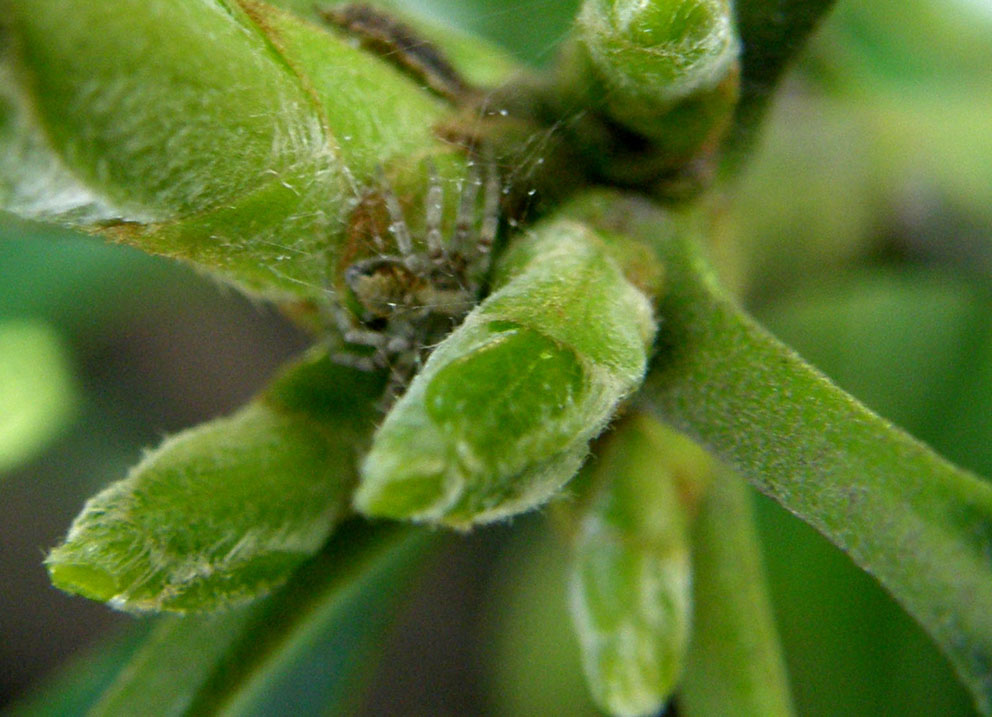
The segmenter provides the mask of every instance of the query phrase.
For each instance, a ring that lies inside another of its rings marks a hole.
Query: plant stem
[[[693,629],[679,705],[689,717],[709,715],[732,714],[741,717],[787,717],[792,711],[787,678],[768,598],[759,547],[746,485],[738,476],[725,469],[720,471],[707,492],[694,525],[693,543],[694,595]]]

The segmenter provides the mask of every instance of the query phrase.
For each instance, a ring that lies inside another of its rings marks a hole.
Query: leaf
[[[160,618],[147,637],[99,699],[88,711],[87,715],[135,714],[144,710],[154,710],[156,714],[171,715],[186,714],[212,672],[242,637],[256,608],[252,606],[241,607],[208,615],[170,616]]]
[[[41,685],[3,711],[4,717],[72,717],[87,713],[113,681],[138,649],[148,633],[145,625],[136,625],[122,633],[106,638],[74,655],[51,676],[44,679]]]
[[[625,278],[606,241],[573,222],[549,222],[525,237],[504,255],[495,280],[495,291],[433,353],[377,433],[362,467],[362,480],[354,500],[359,510],[370,515],[438,522],[459,527],[494,520],[538,506],[576,472],[587,451],[587,442],[602,430],[618,403],[638,387],[654,328],[647,298]]]
[[[321,153],[322,129],[311,102],[291,72],[272,55],[261,32],[237,9],[218,2],[181,2],[176,0],[112,3],[35,1],[9,2],[12,57],[8,59],[12,77],[40,117],[40,127],[54,152],[93,192],[118,206],[135,219],[164,219],[198,212],[241,195],[302,163],[310,162]],[[100,42],[91,41],[98,31]]]
[[[47,324],[28,320],[0,320],[0,475],[34,456],[67,424],[73,414],[75,388],[61,339]]]
[[[762,306],[761,321],[856,398],[970,469],[991,473],[992,384],[989,380],[992,308],[986,291],[948,273],[921,266],[885,271],[839,273],[823,286],[810,287],[780,305]],[[878,585],[815,532],[769,501],[761,501],[760,513],[770,583],[799,713],[865,714],[974,715],[971,699],[946,659],[919,626]]]
[[[830,10],[834,0],[737,0],[734,5],[742,48],[741,65],[741,94],[730,135],[725,142],[725,169],[732,171],[736,170],[753,144],[766,108],[776,84],[824,15]]]
[[[45,562],[55,586],[130,611],[208,611],[251,600],[284,582],[303,560],[316,552],[345,513],[353,480],[357,444],[372,422],[374,400],[382,378],[335,365],[319,351],[285,371],[267,394],[229,418],[219,419],[170,438],[132,470],[129,476],[90,499],[71,527],[65,543],[52,551]]]
[[[603,194],[577,202],[568,213],[603,227],[653,239],[670,285],[656,309],[666,322],[644,393],[664,419],[696,439],[771,497],[815,527],[884,585],[945,651],[983,712],[992,709],[992,485],[954,466],[844,393],[755,323],[723,293],[693,241],[694,230],[658,231],[672,219],[642,201]]]
[[[724,469],[718,472],[702,502],[693,532],[694,606],[694,623],[679,704],[689,717],[730,714],[746,717],[787,717],[793,713],[786,676],[765,583],[759,546],[746,485],[739,477]]]
[[[352,524],[344,528],[318,556],[306,564],[280,592],[254,605],[215,615],[163,618],[155,631],[89,715],[93,717],[128,714],[267,714],[274,701],[278,710],[301,714],[348,714],[356,698],[361,674],[366,671],[378,640],[416,560],[430,540],[426,535]],[[325,666],[315,673],[313,665]]]

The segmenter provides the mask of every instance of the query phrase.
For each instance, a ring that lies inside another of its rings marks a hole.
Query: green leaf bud
[[[617,103],[641,100],[657,107],[669,107],[695,93],[711,89],[720,84],[736,64],[738,47],[729,0],[585,0],[577,20],[579,35],[596,70],[618,95],[609,101]]]
[[[655,331],[650,303],[643,293],[627,280],[607,241],[576,222],[551,220],[521,238],[506,252],[495,273],[494,292],[466,318],[465,322],[436,348],[419,375],[387,416],[361,469],[362,479],[354,501],[358,509],[368,515],[410,519],[462,527],[500,519],[540,505],[574,475],[586,455],[588,441],[601,431],[618,406],[641,382]]]
[[[596,108],[599,113],[578,124],[573,131],[589,159],[607,179],[629,186],[651,186],[666,194],[689,192],[713,170],[707,163],[693,167],[693,160],[711,157],[727,129],[738,97],[738,61],[739,47],[729,0],[585,0],[577,20],[575,45],[568,48],[559,66],[560,90],[568,100]],[[631,142],[630,132],[642,140]]]
[[[126,477],[90,499],[71,527],[65,542],[50,553],[46,562],[54,586],[130,611],[210,611],[262,596],[286,580],[299,563],[317,551],[346,512],[354,479],[355,445],[373,416],[357,407],[370,404],[382,385],[379,377],[336,365],[319,353],[290,368],[266,394],[237,413],[178,434],[147,455]]]
[[[328,301],[327,275],[334,270],[348,238],[347,213],[374,182],[377,168],[452,151],[438,136],[438,128],[456,109],[388,58],[358,46],[344,29],[314,23],[263,3],[172,0],[4,0],[0,6],[0,208],[28,218],[52,221],[101,233],[151,252],[183,259],[217,272],[245,290],[278,300]]]
[[[628,418],[600,444],[602,449],[583,475],[592,491],[578,525],[570,584],[570,608],[581,649],[585,674],[594,700],[606,713],[620,717],[637,717],[657,714],[671,695],[682,671],[689,633],[691,606],[691,578],[688,523],[699,488],[697,477],[710,471],[710,461],[699,448],[641,414]]]

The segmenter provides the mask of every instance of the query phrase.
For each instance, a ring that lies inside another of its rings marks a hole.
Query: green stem
[[[787,679],[765,585],[761,556],[746,484],[735,474],[725,470],[716,477],[700,507],[693,534],[694,602],[693,629],[679,704],[689,717],[709,715],[736,715],[740,717],[787,717],[792,711]]]
[[[924,627],[948,655],[982,711],[992,713],[992,486],[946,461],[925,446],[854,400],[758,325],[721,292],[693,246],[683,239],[660,243],[671,287],[659,310],[667,325],[648,386],[649,395],[666,420],[688,432],[747,477],[757,487],[819,530],[885,586]]]

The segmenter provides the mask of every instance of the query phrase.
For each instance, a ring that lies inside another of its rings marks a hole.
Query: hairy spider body
[[[403,385],[433,345],[440,341],[479,301],[489,268],[492,245],[500,225],[501,182],[495,163],[470,160],[464,177],[443,179],[433,161],[426,160],[427,183],[421,197],[400,195],[381,171],[375,184],[360,200],[349,218],[350,257],[343,264],[340,286],[350,311],[342,311],[337,319],[345,342],[353,346],[342,354],[341,359],[368,368],[391,368],[395,384]],[[372,354],[361,352],[353,347],[372,347]],[[454,184],[455,192],[445,191],[445,183]]]
[[[416,274],[393,257],[381,257],[357,262],[349,266],[345,273],[346,282],[360,304],[374,317],[387,319],[394,315],[400,306],[412,311],[429,307],[430,312],[456,317],[463,315],[470,308],[473,297],[469,287],[452,283],[452,275],[435,271],[426,276]]]
[[[365,368],[391,368],[394,387],[404,385],[432,346],[440,342],[480,299],[489,267],[491,248],[500,227],[502,182],[495,162],[478,149],[486,143],[477,139],[449,138],[451,144],[463,148],[451,154],[440,154],[412,168],[393,167],[390,176],[381,168],[373,185],[362,195],[348,222],[349,247],[338,267],[338,289],[349,311],[341,311],[337,318],[346,346],[339,359]],[[324,19],[458,107],[468,104],[480,94],[450,63],[442,51],[403,22],[367,5],[357,3],[317,9]],[[465,152],[470,159],[465,170]]]

